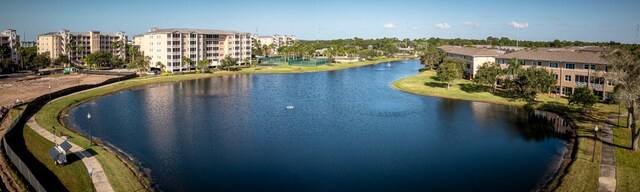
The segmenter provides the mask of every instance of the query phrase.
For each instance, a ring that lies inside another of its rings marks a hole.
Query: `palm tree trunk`
[[[495,95],[497,84],[497,82],[494,82],[492,85],[492,93],[494,93]]]
[[[635,102],[632,102],[630,107],[628,109],[629,114],[630,112],[630,116],[627,118],[631,119],[631,123],[632,141],[632,148],[634,151],[637,150],[638,146],[638,141],[639,135],[636,129],[636,118],[634,109],[635,107]]]
[[[631,114],[633,113],[629,112],[628,111],[627,120],[627,128],[631,128]]]

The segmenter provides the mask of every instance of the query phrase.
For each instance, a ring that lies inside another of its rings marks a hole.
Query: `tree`
[[[491,85],[492,89],[492,93],[496,92],[497,83],[502,73],[502,69],[501,69],[500,65],[494,62],[486,62],[479,68],[475,77],[474,80],[475,83],[483,84],[487,84]]]
[[[209,72],[209,60],[205,59],[203,60],[198,61],[197,68],[201,73],[208,72]]]
[[[166,67],[161,61],[157,61],[155,65],[156,67],[157,68],[158,68],[162,71],[164,71]]]
[[[462,77],[462,69],[458,64],[451,62],[446,62],[442,64],[441,65],[437,71],[437,78],[441,81],[446,83],[447,85],[447,89],[451,88],[450,87],[450,83],[453,81]]]
[[[51,59],[49,58],[49,54],[50,53],[46,52],[37,55],[33,62],[34,67],[38,68],[42,68],[50,65],[51,63]]]
[[[520,60],[516,58],[512,58],[508,65],[507,71],[509,72],[510,76],[511,79],[515,79],[520,71],[522,71],[522,66]]]
[[[237,65],[237,60],[231,57],[229,56],[231,55],[226,55],[221,61],[220,67],[225,70],[229,68],[228,67]]]
[[[439,63],[443,61],[444,55],[443,51],[432,46],[425,48],[422,55],[420,55],[420,60],[423,65],[429,70],[436,68],[437,68]]]
[[[616,100],[627,109],[628,117],[628,126],[631,130],[632,134],[632,150],[638,150],[638,139],[640,134],[637,128],[637,115],[635,112],[636,105],[640,99],[640,48],[637,47],[632,49],[628,48],[608,49],[603,56],[603,57],[611,63],[610,71],[607,75],[610,81],[612,81],[616,86]]]
[[[514,81],[515,92],[522,98],[531,101],[536,100],[537,94],[541,92],[550,92],[554,87],[557,82],[554,75],[546,69],[534,67],[530,67],[520,73]]]
[[[109,52],[103,51],[96,51],[98,52],[94,52],[86,56],[83,60],[84,63],[88,65],[90,67],[95,65],[102,66],[106,64],[111,65],[113,54]]]
[[[77,48],[76,45],[75,41],[72,39],[70,39],[65,45],[65,51],[67,58],[68,56],[68,60],[69,64],[67,65],[71,66],[72,63],[71,62],[72,58],[71,60],[71,53],[72,49],[76,49]]]
[[[188,67],[188,71],[190,71],[191,67],[191,65],[192,59],[188,57],[182,57],[182,65],[184,68],[185,66]],[[182,67],[181,68],[180,72],[181,70],[182,72]]]
[[[572,105],[579,105],[583,107],[583,108],[592,106],[598,102],[598,98],[597,96],[593,94],[593,92],[590,88],[582,86],[583,87],[577,87],[574,91],[574,92],[569,98],[569,104]]]
[[[69,62],[67,56],[63,54],[60,54],[57,58],[53,60],[53,65],[60,66],[61,66]]]

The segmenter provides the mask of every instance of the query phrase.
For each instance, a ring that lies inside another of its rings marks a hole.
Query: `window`
[[[610,66],[606,66],[605,68],[605,72],[609,72],[610,68]]]
[[[566,81],[570,82],[571,80],[571,75],[565,75],[565,81]]]
[[[607,80],[607,85],[610,86],[614,86],[613,83],[613,81],[609,80],[608,82]]]
[[[573,88],[571,87],[562,87],[562,90],[563,94],[568,96],[572,95],[573,91]]]
[[[554,74],[555,79],[558,80],[559,76],[558,74]]]
[[[591,65],[591,70],[595,70],[596,69],[596,65]]]
[[[566,69],[575,69],[575,64],[569,63],[568,62],[565,66]]]
[[[589,81],[589,77],[587,76],[580,75],[576,75],[575,78],[575,82],[581,82],[585,83]]]
[[[604,78],[600,77],[596,77],[591,79],[591,84],[597,84],[601,85],[604,84]]]
[[[190,41],[191,46],[192,45],[195,45],[196,43],[196,41]]]
[[[553,68],[558,68],[558,63],[550,63],[550,67]]]
[[[542,62],[538,61],[537,64],[537,66],[542,66]]]
[[[584,64],[583,67],[583,69],[589,69],[589,65],[588,64]]]
[[[471,64],[466,64],[466,68],[469,69],[471,69]]]

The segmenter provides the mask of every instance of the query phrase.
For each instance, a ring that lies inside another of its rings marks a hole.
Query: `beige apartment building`
[[[11,52],[10,55],[11,60],[12,60],[16,63],[18,63],[20,58],[18,56],[18,47],[15,45],[19,44],[20,40],[20,36],[16,33],[16,30],[12,29],[6,29],[0,33],[0,46],[5,46],[9,47]]]
[[[260,46],[267,45],[267,46],[272,45],[273,45],[273,50],[271,51],[275,54],[277,54],[277,50],[281,47],[290,46],[292,46],[296,39],[297,38],[293,35],[281,35],[275,34],[277,35],[267,36],[253,36],[253,38],[258,40],[260,42]]]
[[[541,48],[534,50],[523,50],[502,55],[496,56],[496,62],[500,64],[503,68],[507,67],[509,62],[514,58],[518,59],[524,68],[533,67],[533,66],[545,68],[554,73],[558,81],[554,93],[566,96],[571,95],[576,87],[587,86],[593,89],[595,94],[599,96],[601,100],[606,99],[609,93],[613,92],[614,87],[611,82],[605,79],[605,74],[609,68],[609,62],[602,58],[602,48],[591,47],[585,48]]]
[[[110,52],[122,59],[125,59],[126,55],[126,49],[124,45],[127,43],[127,37],[124,32],[106,33],[100,33],[100,31],[78,32],[71,32],[68,30],[63,29],[58,32],[53,32],[42,34],[37,37],[37,43],[38,53],[48,53],[51,59],[55,59],[60,55],[67,55],[73,63],[79,64],[83,63],[82,59],[93,52],[102,51]],[[116,42],[122,42],[122,46],[118,48],[112,46]],[[66,49],[70,47],[70,51]]]
[[[140,46],[140,50],[147,56],[151,58],[150,67],[156,67],[156,63],[160,62],[165,66],[165,71],[178,71],[194,69],[200,60],[209,60],[210,67],[215,67],[219,65],[221,60],[227,55],[237,60],[239,64],[250,64],[251,52],[253,45],[250,33],[224,30],[202,29],[174,28],[161,29],[157,28],[152,28],[146,33],[140,36],[134,36],[134,45]],[[186,57],[193,61],[189,64],[183,65],[181,59]],[[243,63],[247,58],[249,62]]]
[[[446,57],[459,58],[465,60],[466,64],[464,68],[464,76],[469,79],[473,79],[477,73],[478,69],[485,63],[490,62],[495,62],[495,58],[500,55],[504,54],[504,51],[490,49],[478,48],[463,47],[457,46],[440,46],[439,48],[443,50],[446,54]]]

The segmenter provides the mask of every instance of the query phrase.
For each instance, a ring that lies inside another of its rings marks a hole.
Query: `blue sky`
[[[27,40],[34,40],[36,35],[65,28],[74,31],[98,30],[105,32],[124,31],[130,36],[143,33],[152,27],[181,27],[237,30],[265,35],[270,34],[294,34],[300,39],[327,39],[360,37],[367,38],[395,37],[400,38],[427,38],[431,37],[452,38],[484,38],[488,36],[516,38],[516,27],[519,39],[528,40],[550,40],[613,41],[628,43],[636,43],[637,26],[640,22],[640,0],[589,0],[577,1],[573,0],[505,1],[461,1],[453,0],[425,1],[389,0],[383,1],[371,0],[367,1],[361,0],[347,1],[333,0],[229,1],[151,1],[143,0],[121,1],[59,0],[38,1],[33,0],[7,0],[0,7],[0,28],[12,28],[25,35]]]

